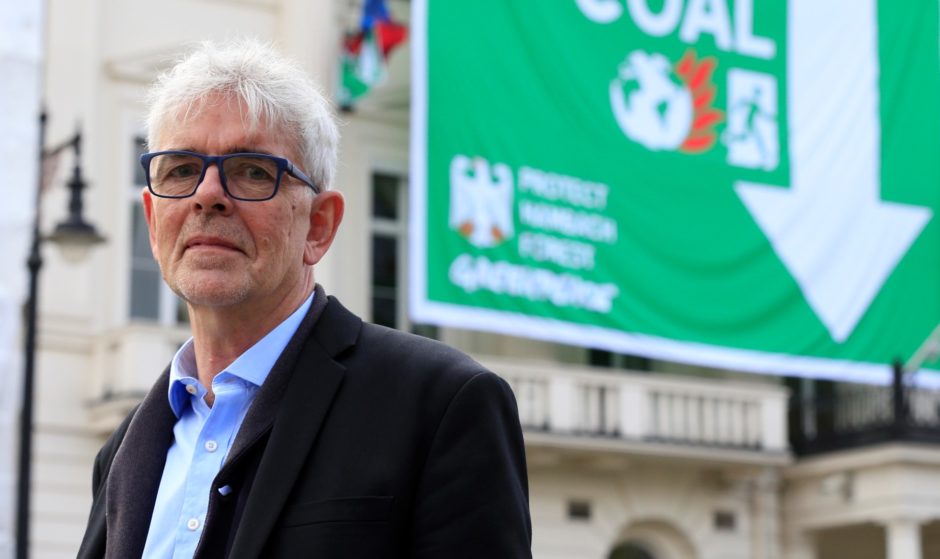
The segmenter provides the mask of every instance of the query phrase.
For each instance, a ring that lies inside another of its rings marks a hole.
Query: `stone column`
[[[646,384],[638,382],[634,379],[628,377],[620,383],[619,389],[620,425],[620,432],[623,437],[632,440],[641,440],[648,432],[649,396]]]
[[[805,532],[790,532],[784,542],[783,559],[817,559],[817,554],[815,540],[812,534]]]
[[[577,426],[577,420],[575,413],[575,401],[577,388],[573,379],[564,374],[557,373],[549,380],[549,426],[552,431],[561,432],[570,432]]]
[[[753,501],[755,532],[754,542],[756,555],[756,559],[781,559],[780,518],[781,514],[779,494],[781,481],[779,471],[775,468],[768,467],[763,469],[756,477],[753,486]]]
[[[343,12],[349,9],[349,3],[330,0],[282,0],[279,4],[279,13],[274,34],[277,44],[284,53],[296,60],[306,70],[325,96],[331,100],[335,98],[339,62]],[[365,275],[368,269],[360,269],[356,259],[343,259],[341,252],[350,248],[337,239],[328,254],[315,268],[315,279],[325,287],[327,293],[338,295],[347,306],[360,313],[369,309],[369,298],[349,296],[351,290],[345,285],[359,274]],[[359,229],[368,230],[369,221],[360,222],[347,205],[347,214],[339,236],[348,236],[351,230]],[[353,190],[349,184],[341,184],[335,177],[333,187],[354,199],[361,193]],[[345,149],[339,149],[344,158],[348,155]],[[368,281],[356,285],[368,288]],[[347,131],[341,129],[341,136]],[[355,271],[349,268],[355,266]]]
[[[898,518],[885,523],[886,535],[886,559],[923,559],[920,526],[918,521],[907,518]]]

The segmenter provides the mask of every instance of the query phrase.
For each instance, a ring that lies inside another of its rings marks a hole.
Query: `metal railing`
[[[793,399],[790,406],[789,421],[794,452],[801,455],[814,454],[895,441],[940,443],[940,390],[910,385],[900,365],[895,365],[892,385],[888,386],[841,384],[832,387],[830,393]]]

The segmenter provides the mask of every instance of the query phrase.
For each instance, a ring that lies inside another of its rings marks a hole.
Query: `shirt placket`
[[[227,452],[246,393],[240,382],[233,378],[213,385],[215,401],[201,430],[194,446],[193,455],[184,493],[184,499],[177,532],[180,538],[174,554],[174,559],[188,559],[192,557],[204,530],[209,499],[208,489],[219,470]],[[194,398],[193,405],[207,408],[201,394],[198,398]]]

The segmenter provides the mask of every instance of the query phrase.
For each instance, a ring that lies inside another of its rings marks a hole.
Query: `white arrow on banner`
[[[931,209],[880,200],[880,140],[876,0],[790,0],[789,5],[788,38],[788,70],[789,148],[792,185],[791,189],[739,181],[734,188],[798,284],[808,302],[836,342],[842,343],[853,331],[882,286],[933,215]]]

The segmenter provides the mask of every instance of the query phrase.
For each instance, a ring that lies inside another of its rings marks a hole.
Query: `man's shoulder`
[[[506,380],[466,354],[444,343],[417,335],[369,323],[363,323],[359,344],[339,361],[346,367],[347,396],[354,394],[359,405],[364,397],[377,407],[392,406],[397,414],[415,414],[429,425],[438,425],[449,409],[465,410],[482,406],[504,406],[507,410],[515,407],[512,391]],[[457,401],[465,402],[462,406],[454,407]],[[455,411],[457,417],[463,417],[462,412]]]
[[[334,357],[347,368],[347,374],[361,380],[382,385],[394,384],[399,385],[404,384],[414,387],[423,386],[434,391],[455,392],[472,379],[479,376],[488,377],[497,384],[503,384],[502,379],[467,354],[442,342],[407,332],[363,321],[331,296],[329,317],[326,323],[320,325],[330,333],[314,334],[322,344],[324,335],[332,340],[327,345],[338,337],[356,340]],[[347,334],[336,333],[345,329]]]
[[[342,305],[335,297],[329,296],[329,309],[324,314],[325,321],[320,324],[320,333],[314,333],[322,343],[325,329],[332,338],[338,330],[346,330],[346,334],[338,334],[348,340],[354,348],[351,354],[358,358],[383,359],[390,365],[404,361],[414,365],[483,371],[485,368],[463,352],[439,341],[418,335],[365,321]]]
[[[476,372],[486,371],[485,367],[463,352],[442,342],[422,336],[370,323],[364,321],[360,341],[360,350],[375,354],[378,358],[389,359],[389,363],[405,362],[413,366],[459,371]]]

